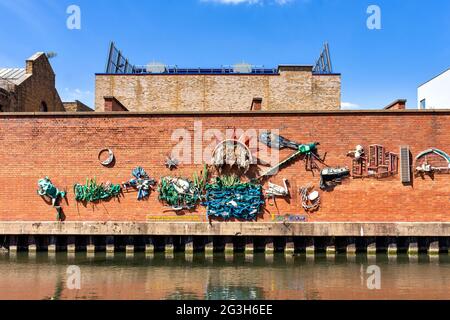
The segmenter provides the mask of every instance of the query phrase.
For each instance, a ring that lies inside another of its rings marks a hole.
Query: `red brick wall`
[[[58,188],[69,190],[68,203],[62,203],[67,221],[81,220],[85,221],[122,220],[146,221],[149,215],[159,215],[166,219],[184,220],[200,219],[205,220],[205,210],[200,205],[198,211],[179,216],[169,211],[163,213],[163,207],[158,201],[156,192],[152,193],[148,201],[136,201],[136,193],[127,193],[119,199],[87,206],[75,202],[72,187],[75,182],[84,183],[87,177],[96,177],[99,182],[121,183],[131,178],[131,169],[140,165],[153,177],[158,178],[168,174],[191,177],[193,172],[201,169],[202,165],[181,165],[179,169],[171,172],[164,165],[165,157],[176,143],[170,140],[174,128],[184,127],[193,133],[193,121],[203,120],[203,128],[280,129],[280,134],[292,140],[305,143],[313,141],[320,141],[320,154],[327,152],[327,164],[351,166],[351,159],[345,155],[357,145],[383,144],[387,151],[399,152],[400,145],[409,145],[413,156],[430,147],[436,147],[450,153],[450,111],[435,112],[427,111],[403,112],[391,111],[386,112],[353,112],[278,114],[250,113],[242,114],[202,115],[98,114],[93,115],[73,114],[43,114],[34,116],[29,114],[0,114],[0,220],[22,220],[55,221],[55,210],[41,199],[36,193],[38,179],[48,175]],[[281,185],[283,177],[290,180],[292,197],[288,202],[282,199],[276,201],[277,206],[267,206],[262,220],[271,221],[273,215],[295,214],[307,216],[308,221],[450,221],[450,174],[435,175],[434,180],[427,178],[415,178],[412,186],[403,186],[398,175],[384,180],[364,179],[348,179],[333,191],[321,193],[323,206],[317,213],[307,214],[302,209],[298,191],[299,187],[313,181],[318,186],[319,174],[306,173],[303,161],[298,161],[279,172],[271,181]],[[115,166],[111,168],[103,167],[97,159],[98,153],[104,147],[111,147],[117,156]],[[286,150],[280,153],[282,159],[292,151]]]

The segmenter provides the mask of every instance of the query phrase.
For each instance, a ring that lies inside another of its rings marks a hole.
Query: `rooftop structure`
[[[96,111],[108,111],[106,96],[110,101],[113,96],[126,110],[151,112],[170,111],[236,111],[259,110],[340,110],[341,76],[337,73],[333,73],[328,46],[326,46],[315,67],[311,65],[280,65],[275,68],[267,68],[246,63],[240,63],[213,68],[186,68],[155,62],[142,66],[134,65],[111,43],[104,73],[96,73]],[[258,101],[259,109],[251,108]]]
[[[55,75],[48,58],[46,54],[42,52],[38,52],[27,59],[24,68],[0,68],[0,112],[35,112],[39,111],[43,112],[52,111],[66,111],[65,105],[68,107],[67,111],[91,111],[93,110],[79,102],[70,102],[65,104],[62,102],[55,86]]]

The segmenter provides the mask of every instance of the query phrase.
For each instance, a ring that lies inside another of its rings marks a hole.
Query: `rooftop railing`
[[[117,74],[186,74],[190,75],[199,74],[261,74],[265,75],[278,74],[278,70],[275,68],[253,68],[248,72],[238,72],[232,67],[210,68],[181,68],[174,66],[167,67],[162,71],[157,71],[157,72],[149,70],[147,66],[133,66],[133,68],[128,70],[127,72],[123,71],[115,72]]]

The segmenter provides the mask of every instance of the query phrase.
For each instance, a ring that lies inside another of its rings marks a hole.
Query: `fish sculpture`
[[[329,167],[321,170],[321,174],[320,187],[323,190],[330,189],[328,188],[333,187],[337,184],[341,183],[342,179],[346,178],[350,176],[350,170],[346,167],[339,167],[333,168]]]
[[[297,143],[289,140],[281,136],[279,136],[270,132],[262,132],[260,136],[260,141],[272,148],[278,149],[289,148],[295,150],[299,150],[300,144]]]

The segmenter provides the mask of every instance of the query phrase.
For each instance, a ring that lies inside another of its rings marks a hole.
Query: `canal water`
[[[450,255],[431,256],[423,255],[412,257],[400,255],[395,258],[380,255],[376,257],[337,255],[333,257],[322,255],[312,257],[304,255],[286,257],[282,255],[267,256],[263,254],[226,256],[222,255],[207,256],[203,254],[190,256],[179,254],[168,256],[162,254],[146,255],[142,253],[130,255],[120,252],[111,257],[102,252],[89,257],[86,253],[78,253],[72,256],[62,253],[50,256],[46,253],[9,255],[0,253],[0,299],[284,299],[420,299],[450,299]]]

